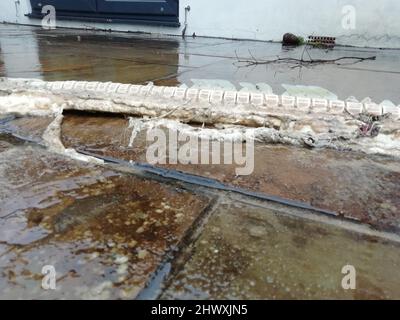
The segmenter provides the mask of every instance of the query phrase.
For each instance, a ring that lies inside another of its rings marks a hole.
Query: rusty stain
[[[1,297],[51,298],[135,298],[169,252],[177,247],[208,204],[206,197],[155,182],[121,174],[93,166],[89,166],[48,153],[42,149],[14,147],[0,154],[0,169],[7,173],[0,179],[11,190],[18,190],[18,196],[13,192],[1,191],[2,201],[8,201],[9,205],[1,210],[7,217],[0,220],[1,240],[4,245],[11,248],[0,255],[0,264],[2,275],[0,279]],[[46,264],[54,264],[60,276],[58,280],[62,289],[50,294],[40,289],[41,267]],[[14,163],[10,164],[6,156],[16,156]],[[13,208],[10,200],[17,204]],[[21,165],[25,171],[21,175]]]
[[[255,171],[252,175],[236,177],[235,166],[225,165],[165,165],[167,167],[216,179],[222,182],[245,188],[254,191],[261,192],[308,203],[316,207],[336,212],[340,215],[362,221],[380,229],[399,232],[400,228],[398,221],[400,210],[400,186],[398,182],[400,172],[396,161],[383,157],[375,157],[349,152],[339,152],[332,150],[312,150],[283,146],[257,145],[255,151]],[[106,117],[88,117],[71,114],[65,117],[63,125],[63,140],[66,146],[85,149],[99,154],[127,160],[146,162],[145,155],[147,144],[145,132],[140,133],[132,148],[127,148],[130,133],[127,129],[127,121],[123,119],[110,119]]]

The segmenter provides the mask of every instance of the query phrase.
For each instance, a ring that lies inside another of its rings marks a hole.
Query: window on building
[[[41,18],[45,15],[42,12],[42,8],[47,5],[52,5],[56,8],[57,19],[79,20],[105,22],[127,23],[146,24],[151,24],[171,26],[179,26],[179,0],[30,0],[32,7],[32,13],[27,16],[35,18]]]

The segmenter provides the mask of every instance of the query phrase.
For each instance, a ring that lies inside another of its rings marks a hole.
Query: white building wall
[[[217,37],[271,41],[281,41],[283,33],[290,32],[306,37],[312,35],[332,36],[337,37],[337,43],[347,45],[373,47],[400,48],[400,0],[262,0],[180,0],[180,20],[182,24],[181,28],[156,27],[132,25],[62,21],[56,21],[59,27],[87,28],[87,26],[124,31],[136,31],[176,35],[181,35],[184,23],[184,7],[190,4],[191,10],[188,16],[188,26],[186,34],[191,36],[194,32],[198,36]],[[0,0],[0,21],[25,24],[40,24],[39,20],[27,18],[24,14],[30,12],[29,0]],[[350,5],[355,8],[355,29],[349,29],[343,28],[343,20],[345,16],[343,8]]]

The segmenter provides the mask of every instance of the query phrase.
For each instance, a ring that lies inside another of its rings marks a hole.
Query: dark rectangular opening
[[[47,14],[42,12],[43,7],[47,5],[55,6],[57,19],[66,20],[78,20],[98,22],[144,24],[163,25],[176,27],[180,26],[179,21],[179,0],[31,0],[32,12],[28,16],[34,18],[42,18]]]

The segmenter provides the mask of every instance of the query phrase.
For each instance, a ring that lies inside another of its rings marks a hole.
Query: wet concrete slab
[[[14,147],[16,145],[24,144],[22,143],[24,142],[7,133],[0,133],[0,153]]]
[[[353,152],[340,152],[333,150],[308,149],[286,146],[256,144],[254,171],[250,176],[236,176],[236,165],[215,165],[193,164],[159,165],[169,168],[214,179],[227,184],[262,193],[300,201],[316,207],[334,212],[339,216],[354,219],[371,225],[379,229],[398,233],[400,229],[399,221],[400,207],[400,167],[397,160],[385,157],[365,155]],[[139,133],[131,148],[129,144],[131,130],[126,119],[120,118],[110,118],[106,116],[91,116],[75,114],[65,115],[62,127],[62,138],[65,146],[130,161],[147,162],[146,151],[152,142],[146,142],[146,132]]]
[[[276,145],[257,145],[255,151],[255,172],[247,177],[237,177],[234,165],[168,165],[164,167],[215,179],[221,182],[253,191],[299,201],[337,213],[332,224],[294,215],[289,206],[281,210],[261,204],[250,204],[213,193],[222,203],[210,212],[210,194],[193,187],[189,190],[171,183],[162,183],[125,173],[106,166],[97,166],[64,158],[18,138],[40,142],[52,118],[23,117],[7,121],[0,119],[0,298],[136,299],[159,268],[171,262],[172,268],[165,292],[153,291],[153,285],[146,290],[152,298],[159,293],[162,298],[229,298],[290,299],[332,298],[347,299],[400,298],[397,270],[400,262],[398,242],[379,236],[372,236],[354,227],[344,229],[344,217],[355,219],[364,227],[370,226],[390,232],[393,237],[399,234],[400,194],[400,167],[397,161],[389,158],[329,150],[312,150]],[[269,84],[276,93],[285,92],[282,84],[322,86],[342,98],[353,95],[362,100],[366,95],[379,102],[384,99],[400,102],[397,85],[400,73],[400,58],[396,50],[336,48],[332,51],[314,49],[309,52],[313,57],[327,59],[347,55],[366,56],[377,55],[377,60],[349,66],[326,65],[298,70],[280,66],[261,66],[238,68],[236,59],[269,59],[277,57],[301,57],[305,48],[285,49],[279,44],[218,39],[186,39],[59,29],[51,31],[28,27],[0,25],[0,76],[33,77],[49,80],[90,80],[141,83],[152,81],[160,85],[228,85],[240,89],[240,82]],[[129,147],[132,131],[127,118],[100,114],[66,114],[62,124],[62,140],[65,146],[130,161],[146,162],[147,136],[142,130]],[[341,289],[341,268],[346,264],[354,264],[358,273],[356,292]],[[42,268],[46,265],[55,265],[57,273],[57,289],[52,291],[41,290]],[[194,242],[186,243],[188,236],[195,232],[201,236]],[[199,222],[204,215],[211,217],[205,225]]]
[[[32,77],[47,80],[86,80],[109,81],[124,83],[144,83],[151,81],[159,85],[182,85],[193,86],[193,79],[225,80],[240,89],[240,82],[259,83],[268,83],[277,95],[286,92],[281,84],[316,86],[323,87],[343,99],[353,96],[360,100],[369,97],[379,103],[385,99],[392,100],[396,104],[400,103],[400,96],[396,85],[400,79],[400,58],[397,50],[364,49],[345,47],[337,47],[333,50],[311,49],[306,53],[303,47],[289,49],[281,46],[281,44],[249,41],[237,41],[221,39],[189,38],[183,40],[179,37],[170,37],[164,38],[145,35],[60,29],[50,30],[24,26],[0,25],[0,75],[12,77]],[[241,67],[237,63],[239,59],[246,60],[254,58],[258,60],[282,57],[301,58],[304,54],[309,55],[314,59],[331,59],[345,56],[378,57],[373,61],[366,61],[353,65],[321,65],[310,68],[292,68],[286,65],[259,65],[248,67]]]
[[[181,260],[182,265],[171,279],[161,298],[166,299],[398,299],[400,295],[400,279],[397,274],[400,263],[399,243],[386,240],[314,221],[283,214],[270,209],[233,201],[221,205],[210,220],[191,250],[187,250],[186,257]],[[356,290],[344,290],[342,286],[342,268],[348,264],[356,268]]]
[[[156,297],[167,299],[333,299],[392,299],[400,297],[397,271],[400,262],[399,245],[395,240],[359,229],[356,224],[346,228],[341,217],[333,218],[330,223],[307,216],[299,216],[289,207],[279,209],[260,202],[250,202],[222,196],[218,205],[209,210],[210,199],[201,191],[194,193],[93,165],[81,163],[48,153],[45,149],[24,143],[11,135],[3,135],[4,149],[0,153],[2,176],[0,242],[0,278],[1,298],[31,298],[126,299]],[[337,211],[341,216],[356,218],[377,228],[398,233],[398,163],[390,159],[326,150],[311,150],[281,146],[256,146],[255,174],[245,177],[236,177],[234,166],[204,165],[170,165],[166,167],[217,179],[224,183],[309,203],[315,206]],[[132,130],[127,119],[103,115],[66,113],[62,126],[62,140],[66,146],[127,160],[145,162],[146,141],[144,132],[139,133],[132,147],[128,146]],[[4,124],[9,131],[39,139],[50,119],[40,122],[35,118],[18,118]],[[46,264],[55,266],[57,271],[57,290],[48,292],[41,289],[41,268]],[[357,272],[357,291],[346,291],[341,288],[342,267],[347,264],[355,265]],[[144,287],[155,273],[167,261],[171,263],[169,277],[159,285]],[[186,242],[188,232],[200,235],[195,242]],[[178,246],[181,250],[169,261],[170,255]],[[204,214],[210,217],[205,224],[199,222]]]
[[[15,143],[22,143],[17,137],[22,137],[28,140],[40,142],[45,131],[50,124],[54,119],[53,117],[34,117],[26,116],[28,117],[8,118],[13,120],[12,121],[6,120],[0,123],[0,131],[14,136],[13,141]],[[7,140],[3,136],[3,141]]]
[[[1,188],[0,197],[0,299],[65,299],[134,299],[159,267],[182,245],[183,240],[209,204],[209,198],[182,189],[85,163],[75,161],[48,152],[41,147],[22,145],[11,145],[0,153]],[[42,289],[42,268],[47,265],[53,265],[57,273],[57,289],[48,291]]]

